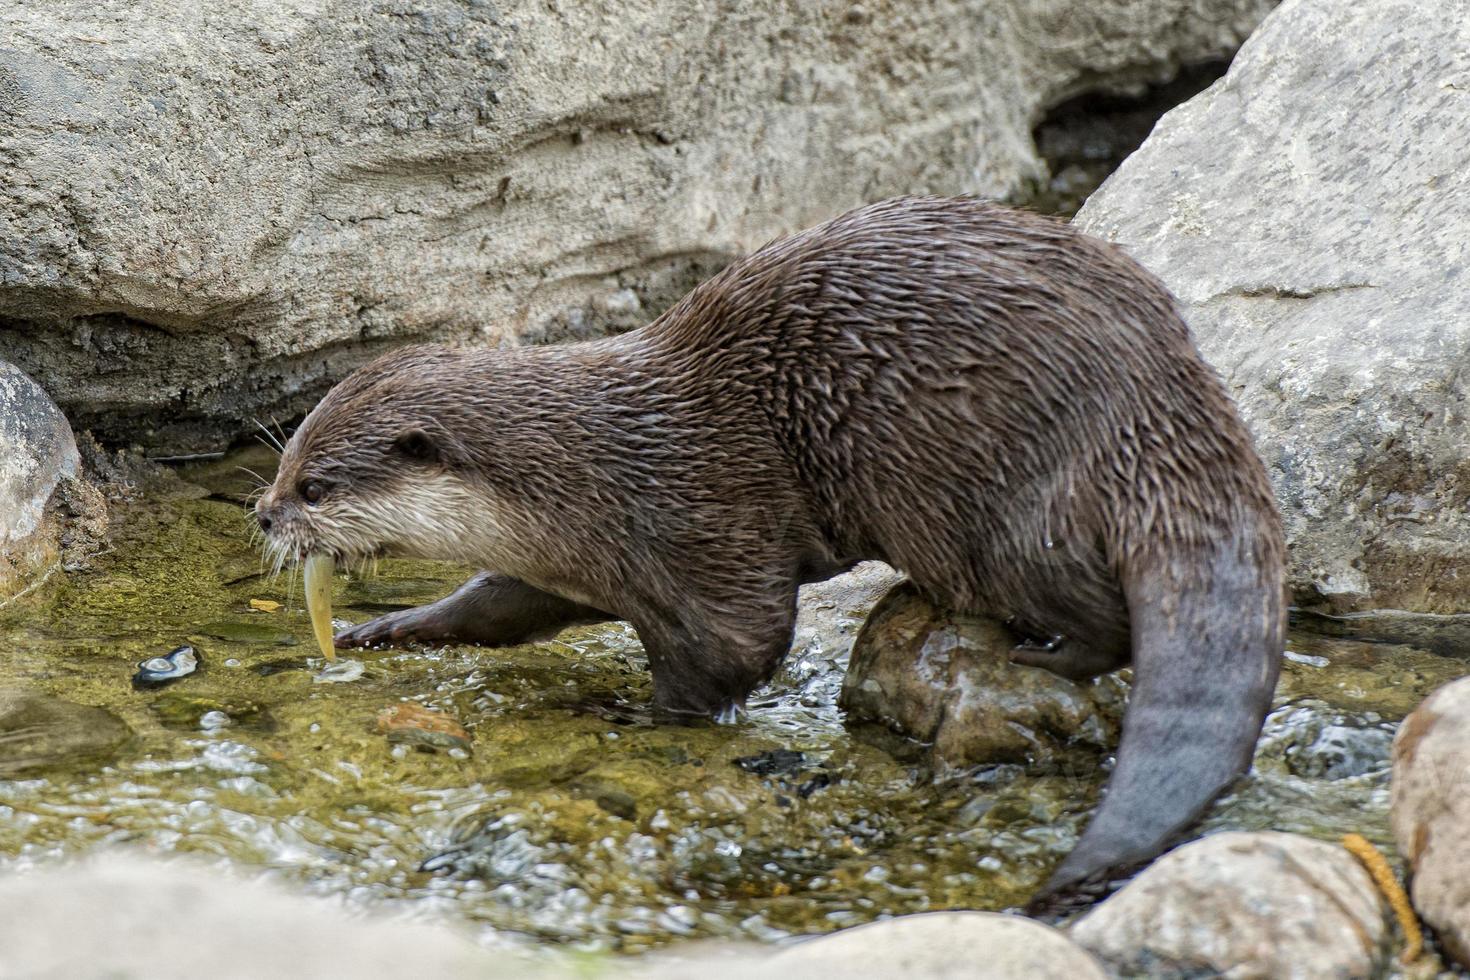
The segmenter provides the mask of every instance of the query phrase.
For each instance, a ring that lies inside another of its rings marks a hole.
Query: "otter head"
[[[465,448],[443,421],[455,412],[453,386],[459,353],[443,347],[410,347],[390,353],[354,373],[329,392],[297,429],[284,448],[275,480],[256,503],[255,514],[271,551],[279,561],[301,560],[318,553],[342,562],[387,555],[442,559],[473,558],[472,548],[485,531],[481,518],[468,527],[467,514],[484,515],[483,493],[475,493],[464,474]]]
[[[284,447],[276,478],[259,499],[254,511],[277,567],[291,561],[303,563],[308,606],[322,651],[331,657],[330,583],[335,564],[380,556],[475,560],[477,549],[494,530],[486,501],[466,482],[464,445],[442,420],[453,416],[457,353],[441,347],[413,347],[387,354],[342,381],[316,406]]]

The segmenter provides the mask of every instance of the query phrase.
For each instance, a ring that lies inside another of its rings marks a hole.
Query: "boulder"
[[[877,722],[931,745],[933,761],[954,766],[1010,762],[1047,762],[1062,747],[1079,744],[1099,749],[1116,744],[1125,694],[1123,682],[1112,676],[1080,684],[1038,668],[1012,664],[1008,659],[1017,639],[995,621],[941,611],[926,601],[908,581],[894,587],[873,610],[855,642],[840,701],[851,720]]]
[[[1470,370],[1470,140],[1468,18],[1409,0],[1288,0],[1266,19],[1237,55],[1224,79],[1164,117],[1146,142],[1088,202],[1077,218],[1082,228],[1120,243],[1173,289],[1205,355],[1225,377],[1250,424],[1283,506],[1291,552],[1291,581],[1298,602],[1332,614],[1381,606],[1427,613],[1456,613],[1470,604]]]
[[[1465,775],[1470,772],[1470,678],[1449,684],[1434,693],[1402,723],[1394,740],[1391,824],[1399,851],[1408,863],[1411,876],[1411,897],[1419,915],[1435,929],[1447,952],[1464,966],[1470,967],[1470,784]]]
[[[1102,980],[1106,975],[1094,958],[1057,930],[1027,918],[986,912],[938,912],[903,916],[859,926],[798,944],[766,961],[767,976],[839,975],[848,980],[888,980],[902,976],[938,980],[984,977],[988,980]]]
[[[1340,846],[1290,834],[1271,832],[1227,832],[1197,840],[1168,853],[1068,929],[1071,939],[1100,956],[1119,976],[1159,978],[1228,977],[1237,980],[1311,980],[1373,977],[1389,933],[1384,908],[1374,883],[1355,858]]]
[[[64,481],[76,481],[80,466],[79,453],[70,426],[56,405],[36,383],[14,366],[0,360],[0,601],[22,588],[31,574],[56,560],[62,528],[53,504]]]
[[[226,978],[345,976],[387,980],[415,976],[486,978],[569,975],[507,954],[491,955],[456,930],[391,918],[353,916],[332,900],[303,897],[275,887],[208,872],[182,862],[151,862],[129,855],[108,855],[85,863],[0,878],[0,943],[6,975],[36,977],[146,977],[183,980],[204,976]]]
[[[210,448],[274,415],[284,419],[307,408],[331,383],[382,350],[418,339],[491,345],[581,336],[638,325],[734,256],[854,205],[902,192],[973,192],[1003,198],[1045,176],[1029,131],[1047,107],[1083,89],[1126,88],[1232,52],[1275,0],[1014,0],[917,4],[718,2],[531,3],[520,0],[325,0],[308,6],[155,0],[120,7],[67,1],[8,5],[0,15],[0,158],[9,179],[0,183],[0,350],[46,384],[77,425],[112,443],[136,441],[162,451]]]

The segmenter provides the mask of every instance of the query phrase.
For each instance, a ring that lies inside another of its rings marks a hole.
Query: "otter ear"
[[[431,462],[438,461],[440,457],[439,448],[431,435],[421,428],[410,428],[402,431],[395,437],[393,444],[394,451],[412,460],[420,462]]]

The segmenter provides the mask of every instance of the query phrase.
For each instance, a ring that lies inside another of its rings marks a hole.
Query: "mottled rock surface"
[[[77,478],[80,465],[78,450],[68,421],[42,389],[18,368],[0,359],[0,600],[22,586],[27,576],[56,558],[61,530],[52,505],[60,483]]]
[[[927,4],[668,1],[584,3],[333,0],[303,4],[70,1],[7,5],[0,13],[0,163],[10,178],[0,184],[0,350],[45,383],[79,428],[164,449],[196,449],[250,430],[250,417],[291,416],[371,355],[416,338],[488,343],[570,337],[637,325],[735,255],[857,204],[908,191],[1012,194],[1044,176],[1029,130],[1047,107],[1082,89],[1125,88],[1233,51],[1275,0],[941,0]]]
[[[805,942],[768,960],[769,975],[790,976],[838,975],[850,980],[888,980],[901,977],[940,980],[983,977],[987,980],[1102,980],[1106,975],[1094,958],[1059,931],[1030,919],[985,912],[942,912],[906,916],[868,924]]]
[[[1123,682],[1111,676],[1087,683],[1074,683],[1042,669],[1013,664],[1008,660],[1017,638],[995,621],[940,611],[922,598],[909,582],[896,587],[876,605],[855,644],[840,703],[852,720],[879,722],[913,738],[932,743],[934,761],[959,766],[980,763],[1046,761],[1062,746],[1079,743],[1100,748],[1116,744],[1124,698]]]
[[[1391,820],[1399,852],[1408,862],[1412,878],[1411,898],[1420,916],[1436,930],[1448,953],[1465,966],[1470,966],[1470,678],[1452,683],[1438,690],[1403,722],[1395,738]]]
[[[1387,607],[1434,613],[1459,613],[1470,601],[1470,311],[1470,41],[1470,6],[1459,0],[1444,6],[1401,0],[1290,0],[1270,15],[1237,55],[1225,79],[1163,118],[1147,141],[1089,201],[1077,218],[1084,229],[1119,242],[1174,290],[1206,356],[1226,378],[1256,437],[1284,509],[1292,557],[1291,581],[1299,601],[1334,611]]]
[[[1181,978],[1221,975],[1236,980],[1313,980],[1371,977],[1388,937],[1385,911],[1375,885],[1353,856],[1340,846],[1300,836],[1273,832],[1227,832],[1207,837],[1170,851],[1069,929],[1070,938],[1097,954],[1117,973],[1131,977]]]

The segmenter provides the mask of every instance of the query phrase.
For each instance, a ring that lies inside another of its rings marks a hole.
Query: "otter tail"
[[[1198,551],[1136,558],[1136,568],[1124,568],[1123,585],[1130,614],[1134,680],[1115,768],[1100,806],[1079,842],[1032,901],[1028,912],[1065,906],[1064,898],[1106,889],[1109,879],[1127,872],[1167,849],[1248,766],[1277,681],[1283,646],[1283,585],[1281,568],[1266,567],[1254,542],[1238,538],[1217,543],[1203,562]]]

